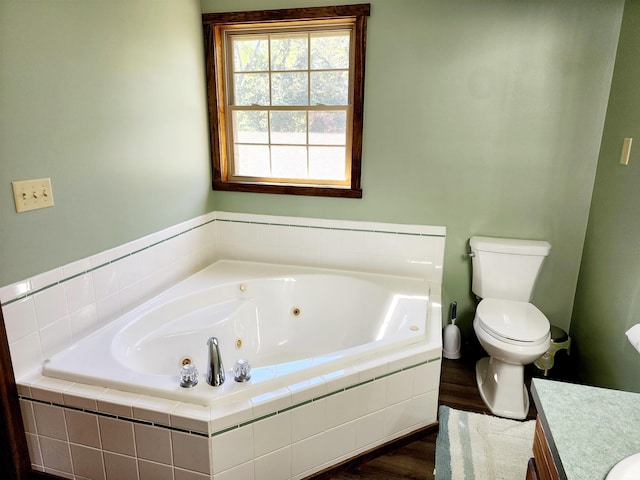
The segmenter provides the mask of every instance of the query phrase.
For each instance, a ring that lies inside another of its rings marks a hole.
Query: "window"
[[[222,190],[361,198],[362,194],[360,184],[366,19],[370,9],[369,4],[341,6],[231,13],[211,13],[203,15],[207,63],[207,79],[213,170],[213,189]]]

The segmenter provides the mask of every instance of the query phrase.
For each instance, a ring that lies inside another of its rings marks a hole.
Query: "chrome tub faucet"
[[[206,382],[213,386],[219,386],[223,384],[225,380],[225,376],[218,340],[216,337],[212,337],[207,340],[208,350],[208,364]]]

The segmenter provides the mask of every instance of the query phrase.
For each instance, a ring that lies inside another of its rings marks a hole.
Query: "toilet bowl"
[[[526,418],[529,408],[529,400],[527,390],[524,384],[524,366],[533,362],[543,355],[550,347],[550,324],[544,314],[530,303],[521,301],[485,298],[478,305],[473,324],[474,330],[481,345],[490,357],[481,359],[476,366],[476,378],[480,394],[484,402],[493,414],[509,418],[520,419]]]

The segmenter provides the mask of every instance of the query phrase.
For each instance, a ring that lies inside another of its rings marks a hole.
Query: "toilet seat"
[[[544,314],[531,303],[508,300],[487,298],[482,300],[477,307],[476,314],[479,326],[490,335],[499,340],[513,345],[528,346],[536,345],[547,341],[549,337],[550,323]]]

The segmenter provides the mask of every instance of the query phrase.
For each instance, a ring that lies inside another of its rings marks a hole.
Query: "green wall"
[[[481,234],[547,239],[554,245],[533,300],[553,322],[567,329],[570,323],[622,16],[624,0],[373,0],[368,32],[363,165],[363,200],[211,192],[200,12],[327,5],[327,0],[201,0],[118,0],[89,2],[82,0],[2,0],[0,12],[0,285],[6,285],[215,209],[241,212],[442,225],[448,229],[445,269],[446,300],[459,300],[460,323],[470,339],[473,302],[470,293],[470,264],[464,256],[470,235]],[[573,330],[577,353],[612,365],[619,359],[608,351],[617,344],[626,365],[636,360],[621,334],[639,300],[632,273],[634,246],[622,241],[639,232],[631,211],[636,193],[631,186],[638,156],[627,168],[615,166],[623,136],[633,136],[621,104],[638,93],[616,86],[634,78],[631,66],[626,74],[616,76],[611,111],[605,134]],[[56,207],[17,215],[14,211],[10,181],[51,176]],[[620,56],[633,54],[633,19],[638,17],[636,0],[629,3]],[[598,325],[613,336],[600,348]],[[608,251],[609,259],[599,259],[592,252]],[[603,383],[611,371],[592,377]],[[628,272],[615,287],[618,270]]]
[[[573,353],[583,382],[640,392],[640,355],[627,340],[624,332],[640,320],[640,88],[640,0],[627,0],[625,9],[596,177],[590,214],[571,327],[574,344]],[[624,137],[634,138],[629,164],[625,166],[619,164]]]
[[[372,0],[368,27],[366,67],[362,199],[300,198],[226,192],[215,192],[216,210],[443,225],[447,227],[445,291],[448,300],[458,299],[460,322],[469,339],[474,304],[470,294],[470,264],[464,256],[469,236],[476,234],[546,239],[553,244],[552,253],[545,264],[534,300],[554,323],[568,329],[573,302],[624,1],[554,0],[392,0]],[[323,5],[327,1],[291,0],[203,0],[203,12]]]
[[[98,1],[72,0],[4,0],[0,2],[0,282],[2,286],[98,252],[212,210],[214,197],[211,191],[200,4],[198,0],[120,0]],[[55,203],[53,208],[17,214],[14,210],[11,181],[45,177],[51,177]]]

